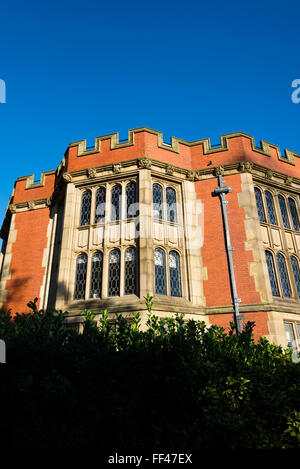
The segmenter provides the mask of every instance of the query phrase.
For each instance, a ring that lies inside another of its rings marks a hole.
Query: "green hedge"
[[[8,422],[11,431],[13,447],[36,448],[85,448],[110,449],[142,448],[186,450],[208,448],[226,448],[230,449],[249,448],[300,448],[300,364],[294,363],[289,352],[271,344],[263,338],[256,344],[253,339],[253,323],[248,323],[240,336],[233,329],[227,334],[222,328],[213,326],[207,328],[203,322],[187,321],[181,316],[160,320],[151,313],[151,298],[147,298],[148,310],[148,330],[140,331],[140,314],[133,315],[131,323],[118,316],[115,325],[108,323],[108,311],[103,311],[98,328],[91,312],[86,310],[84,328],[82,334],[64,327],[65,314],[60,311],[49,313],[37,310],[34,302],[29,303],[33,314],[17,314],[13,321],[9,314],[0,313],[0,338],[6,340],[6,364],[0,365],[1,380],[0,389],[3,404],[8,390],[10,395]]]

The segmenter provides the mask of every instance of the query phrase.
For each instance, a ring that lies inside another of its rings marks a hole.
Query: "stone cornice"
[[[122,177],[127,177],[134,174],[143,169],[150,169],[156,176],[180,180],[186,180],[195,182],[217,177],[219,174],[228,175],[246,172],[252,173],[254,179],[262,183],[285,189],[300,191],[300,178],[296,178],[270,169],[259,165],[250,161],[244,161],[226,164],[219,166],[211,166],[203,169],[195,170],[190,170],[145,157],[140,158],[91,168],[78,170],[63,174],[62,178],[65,183],[73,183],[77,184],[86,183],[95,183],[109,179],[113,180]],[[51,196],[47,198],[36,199],[9,205],[8,208],[11,213],[28,210],[34,210],[51,206],[55,203],[57,194],[63,187],[57,187]]]

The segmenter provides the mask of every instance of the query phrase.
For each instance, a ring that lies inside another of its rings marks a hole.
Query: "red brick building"
[[[17,178],[1,230],[3,241],[1,265],[1,307],[16,312],[26,311],[28,301],[38,296],[40,308],[62,309],[69,312],[68,321],[77,323],[82,320],[82,309],[89,308],[97,313],[103,308],[128,315],[139,310],[146,317],[144,298],[148,293],[154,296],[154,312],[162,317],[182,311],[187,319],[191,317],[227,327],[233,319],[232,279],[227,256],[231,251],[236,292],[240,300],[238,306],[243,321],[256,321],[255,336],[264,335],[277,344],[285,346],[290,342],[299,350],[300,328],[300,204],[300,156],[288,149],[283,156],[276,145],[262,141],[259,148],[251,136],[240,132],[222,136],[220,146],[211,146],[209,139],[190,142],[173,137],[170,144],[164,143],[162,133],[146,128],[130,130],[127,142],[119,142],[118,134],[96,137],[94,148],[86,148],[86,140],[70,143],[57,170],[43,172],[39,182],[34,182],[34,175]],[[221,179],[232,189],[225,196],[231,247],[226,250],[224,223],[219,197],[213,194]]]

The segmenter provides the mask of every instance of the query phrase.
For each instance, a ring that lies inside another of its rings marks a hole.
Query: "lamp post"
[[[228,186],[224,186],[224,181],[221,174],[218,177],[218,186],[211,195],[214,196],[219,196],[221,205],[222,212],[225,241],[226,250],[229,270],[232,301],[234,309],[234,320],[237,334],[241,333],[242,329],[241,324],[241,318],[239,310],[239,304],[241,300],[237,295],[237,291],[236,286],[232,253],[234,249],[230,242],[230,238],[226,206],[229,202],[225,199],[225,195],[232,192],[232,188]]]

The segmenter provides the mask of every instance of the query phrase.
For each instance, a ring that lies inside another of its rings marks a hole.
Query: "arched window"
[[[177,216],[176,197],[176,191],[171,187],[167,187],[166,190],[166,194],[167,214],[167,221],[173,222],[177,223]]]
[[[298,297],[300,300],[300,273],[298,260],[293,256],[290,257],[293,273],[297,290]]]
[[[119,296],[120,294],[120,251],[118,249],[112,250],[109,255],[109,261],[108,282],[108,296]]]
[[[171,296],[180,297],[182,296],[181,291],[180,265],[180,263],[179,254],[175,251],[170,251],[169,254],[169,261],[170,283],[170,292]]]
[[[87,262],[87,256],[84,252],[77,257],[76,264],[75,288],[74,294],[74,298],[75,300],[80,299],[84,299],[85,297],[86,282]]]
[[[290,229],[290,225],[289,221],[288,216],[286,205],[284,197],[280,195],[278,195],[278,198],[283,224],[285,228]]]
[[[121,212],[121,197],[122,189],[120,185],[119,184],[114,186],[113,187],[111,193],[111,221],[113,221],[120,220]]]
[[[134,182],[130,182],[126,187],[126,218],[132,218],[136,217],[137,213],[137,198],[136,183]]]
[[[288,201],[290,211],[293,225],[294,230],[299,231],[300,231],[300,227],[298,214],[295,202],[292,198],[289,198]]]
[[[81,202],[81,209],[80,222],[80,226],[89,225],[90,223],[91,203],[91,192],[92,191],[88,190],[84,192],[83,191]]]
[[[102,252],[98,251],[99,252],[94,253],[92,257],[91,268],[91,274],[90,293],[90,297],[93,298],[99,298],[101,297],[102,287],[102,274],[103,256]]]
[[[275,296],[280,296],[279,290],[276,273],[275,269],[273,256],[270,251],[265,251],[266,258],[269,276],[272,291],[272,295]]]
[[[157,294],[166,295],[166,279],[165,258],[165,253],[161,248],[157,248],[154,252],[155,277],[155,293]]]
[[[137,279],[136,270],[136,251],[134,247],[129,247],[125,252],[125,294],[136,294],[136,283]]]
[[[261,192],[258,188],[254,187],[255,194],[257,207],[259,219],[262,222],[266,222],[266,217],[264,208],[263,203]]]
[[[285,260],[284,256],[282,254],[278,253],[276,256],[277,260],[279,275],[281,283],[284,298],[285,297],[291,297],[292,295],[289,279]]]
[[[158,219],[163,219],[163,202],[162,187],[158,184],[154,183],[156,184],[153,184],[153,218]]]
[[[270,224],[275,225],[277,225],[277,219],[274,204],[273,198],[270,192],[266,191],[265,194],[266,201],[269,219]]]
[[[106,194],[106,190],[104,187],[100,187],[97,191],[96,193],[95,208],[95,223],[104,223],[105,219],[105,214]]]

